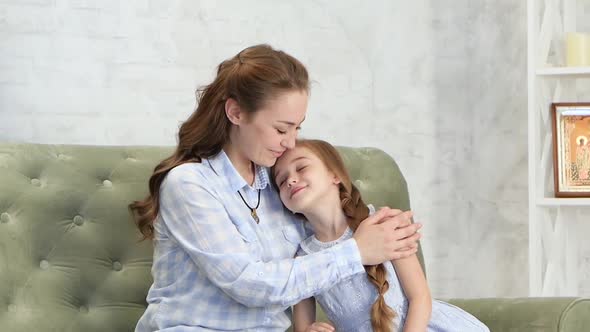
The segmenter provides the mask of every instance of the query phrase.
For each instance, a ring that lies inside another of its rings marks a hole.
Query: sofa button
[[[79,310],[81,314],[82,313],[88,313],[89,310],[88,309],[86,306],[80,306]]]
[[[108,188],[112,187],[112,182],[109,180],[104,180],[103,182],[103,186],[106,187],[110,187]]]
[[[8,223],[10,221],[10,217],[8,213],[5,212],[0,215],[0,222],[4,223]]]
[[[43,271],[44,270],[48,269],[50,265],[48,261],[46,260],[42,260],[40,263],[40,267]]]
[[[80,226],[84,223],[84,219],[80,216],[78,215],[73,218],[73,220],[74,224],[78,226]]]
[[[35,178],[31,179],[31,184],[38,187],[41,186],[41,181],[39,179]]]
[[[122,269],[122,264],[120,262],[116,261],[114,262],[113,263],[113,270],[117,271],[121,271]]]

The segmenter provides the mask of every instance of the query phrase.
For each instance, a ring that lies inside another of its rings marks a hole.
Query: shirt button
[[[263,272],[259,272],[258,274],[259,276],[263,276],[265,274]]]

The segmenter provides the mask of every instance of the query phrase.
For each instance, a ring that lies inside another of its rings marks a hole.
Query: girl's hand
[[[314,322],[313,324],[307,327],[305,331],[308,332],[334,332],[335,328],[331,325],[327,323],[321,322]]]

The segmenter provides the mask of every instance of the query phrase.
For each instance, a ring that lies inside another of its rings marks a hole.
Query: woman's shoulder
[[[187,162],[176,166],[169,171],[166,178],[175,179],[182,178],[186,176],[197,176],[201,174],[204,169],[203,163],[195,162]]]
[[[205,164],[207,163],[189,162],[177,166],[170,170],[166,176],[162,185],[163,187],[168,186],[178,186],[194,184],[205,186],[213,179],[212,175],[214,175],[210,167]]]

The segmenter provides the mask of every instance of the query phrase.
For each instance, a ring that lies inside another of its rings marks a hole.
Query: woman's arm
[[[221,201],[207,185],[210,181],[194,167],[180,166],[169,172],[160,190],[159,227],[163,227],[173,241],[177,243],[206,276],[208,280],[236,301],[249,307],[263,307],[271,305],[289,306],[294,304],[332,286],[336,283],[358,273],[364,272],[360,255],[356,242],[352,239],[327,250],[302,257],[265,262],[260,259],[260,255],[252,251],[251,243],[246,243],[238,229],[241,225],[234,225]],[[255,234],[251,234],[251,241],[259,241]]]
[[[403,331],[406,332],[425,332],[430,318],[432,307],[432,300],[427,282],[416,254],[409,257],[392,261],[403,290],[409,302],[409,307]]]
[[[262,261],[259,254],[251,252],[251,244],[244,241],[244,230],[238,231],[239,225],[235,225],[230,218],[222,201],[209,186],[211,174],[207,174],[186,163],[175,168],[168,173],[160,189],[160,203],[159,220],[173,241],[177,243],[212,283],[236,301],[249,307],[263,307],[271,305],[289,306],[329,288],[334,284],[358,273],[364,273],[363,264],[377,264],[397,257],[408,256],[410,251],[396,252],[401,248],[408,247],[418,239],[419,235],[413,226],[395,229],[401,225],[410,221],[407,215],[388,209],[383,209],[363,221],[355,233],[355,237],[328,249],[302,257],[266,262]],[[258,241],[255,234],[248,234],[250,241]]]

